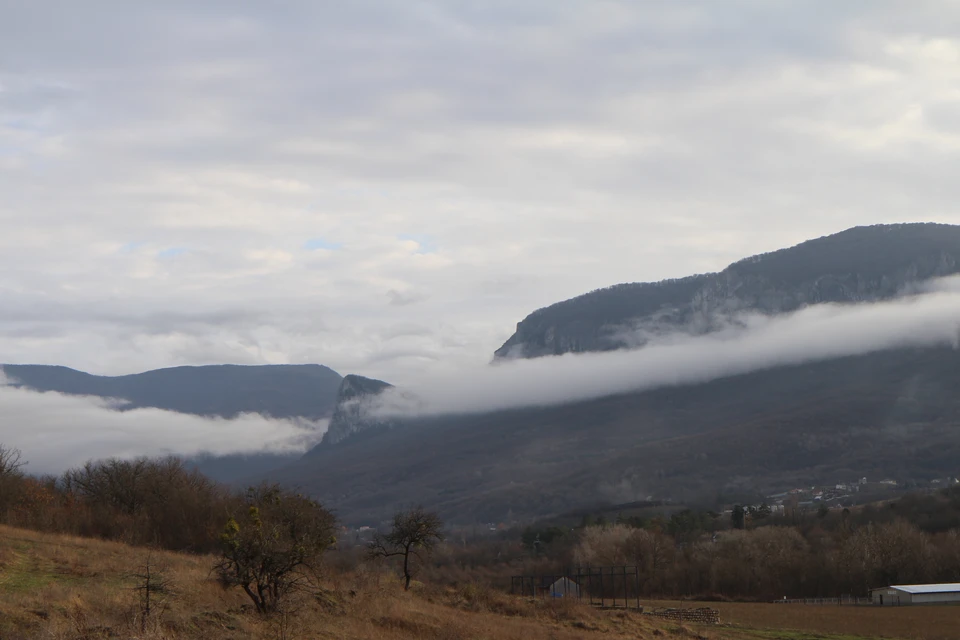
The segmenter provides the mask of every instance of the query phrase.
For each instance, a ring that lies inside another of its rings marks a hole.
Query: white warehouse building
[[[944,584],[904,585],[897,585],[871,590],[873,604],[885,606],[931,604],[946,604],[955,603],[960,604],[960,583],[948,583]]]

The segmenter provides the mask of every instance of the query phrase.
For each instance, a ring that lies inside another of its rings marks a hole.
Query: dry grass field
[[[599,612],[573,603],[530,603],[482,588],[432,589],[422,586],[407,593],[391,575],[360,572],[330,576],[323,597],[305,597],[291,603],[290,612],[264,619],[251,612],[247,598],[240,590],[224,591],[210,575],[213,558],[147,550],[116,543],[0,527],[0,639],[36,638],[90,640],[103,638],[156,639],[192,638],[208,640],[261,638],[280,639],[306,638],[381,639],[420,638],[442,640],[489,638],[542,640],[588,638],[646,638],[666,634],[658,624],[636,613]],[[142,615],[133,574],[149,560],[171,581],[170,593],[155,598],[154,613],[141,631]]]
[[[43,638],[52,640],[147,639],[323,639],[534,640],[696,638],[701,640],[766,639],[797,640],[895,637],[934,640],[958,637],[955,622],[960,622],[960,608],[888,609],[884,610],[744,604],[717,604],[726,625],[708,628],[665,622],[635,612],[595,610],[572,602],[530,602],[481,587],[437,588],[421,585],[407,594],[388,573],[360,571],[328,576],[323,594],[292,601],[289,611],[264,620],[252,612],[244,593],[223,590],[210,575],[213,558],[147,550],[114,543],[0,527],[0,638],[7,640]],[[144,623],[134,575],[148,561],[170,581],[170,592],[154,597],[153,614]]]
[[[856,637],[931,640],[957,640],[960,636],[960,606],[896,607],[883,608],[866,606],[854,607],[767,604],[763,603],[699,603],[684,601],[683,607],[705,606],[720,610],[721,620],[724,624],[723,630],[713,633],[718,637],[743,638],[779,638],[801,640],[829,637],[834,638],[852,638]],[[678,601],[643,601],[645,607],[678,607]]]

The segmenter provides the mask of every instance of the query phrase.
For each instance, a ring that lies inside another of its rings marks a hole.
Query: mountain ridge
[[[683,384],[562,404],[462,415],[405,418],[387,423],[377,417],[378,396],[392,385],[383,381],[352,375],[342,377],[324,367],[302,370],[325,379],[322,399],[315,378],[302,374],[295,385],[251,379],[246,384],[260,384],[258,394],[224,383],[231,375],[255,371],[230,365],[201,373],[219,376],[231,393],[245,392],[247,405],[277,417],[308,412],[333,419],[323,442],[297,460],[259,475],[305,489],[353,523],[373,522],[414,501],[439,510],[452,521],[471,523],[545,516],[605,501],[622,502],[653,497],[683,500],[708,500],[725,490],[765,491],[826,481],[848,481],[867,475],[916,481],[958,473],[960,453],[960,355],[952,348],[890,349],[798,365],[776,366],[695,384]],[[643,346],[642,341],[628,342],[615,331],[637,335],[661,331],[712,332],[718,319],[748,311],[777,315],[822,302],[863,304],[896,297],[926,279],[960,272],[960,227],[945,225],[884,225],[854,229],[734,263],[722,272],[662,282],[618,285],[540,309],[521,322],[503,357],[523,357]],[[95,377],[63,368],[51,368],[61,391],[79,393]],[[187,409],[210,411],[196,397],[208,395],[194,378],[183,396],[175,387],[170,393]],[[197,368],[179,368],[170,373],[130,376],[139,384],[172,375],[190,376]],[[295,370],[269,369],[258,373],[295,374]]]
[[[277,478],[302,486],[353,522],[374,521],[414,499],[458,522],[512,520],[544,516],[604,501],[627,502],[648,497],[716,503],[718,492],[770,492],[822,482],[848,482],[869,475],[920,483],[936,476],[955,475],[960,465],[960,403],[952,389],[960,385],[960,354],[950,347],[890,348],[873,352],[792,365],[764,366],[746,373],[563,404],[462,415],[406,418],[390,429],[344,439],[336,448],[318,448],[298,462],[277,472]],[[733,263],[725,271],[662,282],[617,285],[537,310],[519,323],[517,333],[497,352],[496,359],[643,347],[643,335],[673,332],[705,334],[746,312],[774,316],[820,303],[863,304],[896,298],[931,278],[960,273],[960,226],[911,224],[860,227]],[[641,338],[631,343],[617,335],[617,330]]]
[[[956,474],[960,464],[960,397],[951,391],[960,385],[960,352],[947,348],[893,350],[798,365],[781,366],[689,385],[671,386],[555,406],[504,410],[481,414],[408,419],[393,429],[345,439],[335,447],[320,448],[268,477],[306,490],[335,510],[347,523],[375,523],[412,500],[438,510],[453,523],[525,520],[548,516],[582,507],[655,498],[714,505],[722,492],[761,494],[820,483],[853,482],[864,476],[917,482]]]
[[[790,247],[741,259],[721,271],[650,283],[625,283],[597,290],[538,309],[519,322],[515,332],[494,354],[494,359],[526,358],[637,347],[646,343],[645,335],[679,331],[695,334],[708,333],[723,326],[730,316],[745,311],[773,314],[793,311],[808,305],[827,302],[854,303],[891,299],[912,283],[960,272],[960,226],[928,223],[855,227]]]
[[[9,386],[37,391],[121,399],[127,403],[119,409],[154,408],[189,414],[232,418],[243,413],[258,413],[270,417],[319,419],[329,417],[335,408],[337,392],[342,376],[325,365],[209,365],[172,367],[119,376],[100,376],[57,365],[36,365],[2,364],[0,369],[8,379]]]

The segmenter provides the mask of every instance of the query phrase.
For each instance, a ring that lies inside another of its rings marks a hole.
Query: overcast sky
[[[0,361],[63,364],[98,373],[123,373],[179,364],[316,362],[401,383],[406,376],[486,362],[524,316],[538,307],[616,282],[654,280],[723,268],[736,259],[862,224],[907,221],[960,222],[960,4],[954,2],[812,1],[605,2],[601,0],[280,2],[0,0]]]

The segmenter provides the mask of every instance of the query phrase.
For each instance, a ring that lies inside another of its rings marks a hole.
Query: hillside
[[[276,365],[248,366],[228,365],[175,367],[122,376],[98,376],[59,366],[2,364],[3,371],[13,385],[39,391],[52,391],[67,394],[117,398],[127,401],[126,408],[151,407],[183,413],[231,418],[243,413],[257,413],[278,418],[301,417],[312,419],[329,417],[334,409],[341,376],[333,370],[321,365]]]
[[[347,439],[335,447],[317,448],[303,459],[271,476],[308,490],[348,521],[359,525],[378,521],[396,507],[415,501],[440,510],[449,521],[467,523],[532,518],[605,502],[618,503],[647,498],[713,503],[721,491],[770,491],[819,482],[848,482],[864,476],[922,480],[956,474],[960,461],[960,354],[951,348],[886,352],[750,373],[692,386],[666,388],[555,407],[506,411],[490,414],[416,420],[369,438]]]
[[[648,498],[715,503],[721,493],[766,492],[817,482],[847,482],[865,476],[920,482],[957,473],[960,463],[960,406],[951,390],[960,384],[957,353],[945,348],[885,352],[797,366],[783,366],[705,383],[626,394],[560,406],[405,421],[386,431],[349,413],[339,436],[274,476],[313,492],[349,519],[375,521],[397,506],[415,499],[440,509],[447,517],[463,522],[537,517],[604,502],[619,503]],[[527,357],[643,346],[645,337],[668,332],[707,333],[744,310],[773,315],[820,303],[860,304],[897,297],[927,279],[960,272],[960,227],[933,223],[860,227],[734,263],[722,272],[662,282],[618,285],[538,310],[520,323],[517,332],[497,353],[497,357]],[[355,410],[373,389],[350,399]]]
[[[706,333],[723,324],[725,318],[734,313],[749,310],[772,314],[795,310],[806,305],[827,302],[856,303],[893,298],[915,282],[960,272],[960,226],[936,224],[905,224],[858,227],[774,252],[742,259],[720,272],[655,283],[622,284],[585,294],[535,311],[518,323],[516,331],[495,353],[496,358],[557,355],[569,352],[603,351],[643,345],[644,335],[680,330],[692,333]]]
[[[252,613],[241,590],[224,591],[209,574],[213,557],[143,549],[112,542],[40,533],[0,525],[0,637],[11,640],[58,638],[73,640],[106,640],[113,637],[134,640],[263,640],[281,638],[344,640],[571,640],[586,638],[645,640],[668,637],[708,640],[798,640],[815,637],[822,640],[863,640],[876,637],[935,640],[953,638],[956,612],[953,607],[813,607],[752,603],[684,602],[685,608],[708,607],[720,609],[722,626],[679,625],[632,611],[595,609],[572,601],[513,597],[472,581],[455,588],[429,582],[408,593],[388,571],[365,566],[349,570],[327,569],[320,594],[295,596],[290,611],[264,619]],[[149,561],[170,584],[167,593],[155,594],[152,613],[141,632],[142,609],[135,588],[139,581],[134,575]],[[642,601],[647,609],[678,606],[676,601]],[[331,563],[336,564],[338,551],[330,551]]]
[[[264,619],[251,612],[246,596],[239,589],[224,591],[210,575],[213,557],[148,550],[111,542],[40,533],[0,526],[0,638],[14,640],[49,638],[96,640],[111,638],[224,640],[289,638],[345,640],[458,639],[475,638],[533,640],[592,638],[650,638],[663,635],[666,625],[638,614],[599,611],[574,603],[535,603],[477,588],[454,589],[437,586],[407,594],[387,570],[375,577],[370,569],[345,572],[328,571],[322,593],[296,596],[289,612]],[[171,583],[168,593],[155,594],[154,609],[144,632],[140,630],[141,613],[133,575],[148,561]]]

